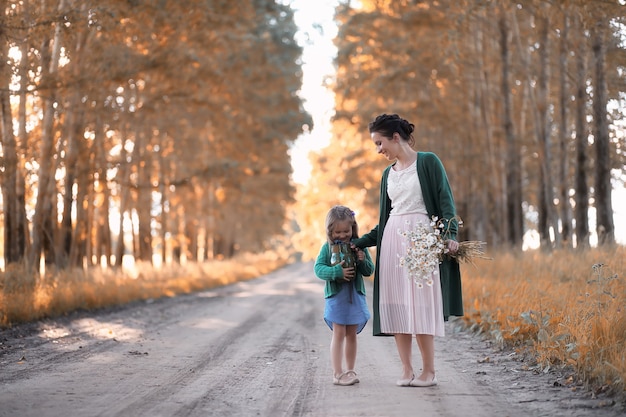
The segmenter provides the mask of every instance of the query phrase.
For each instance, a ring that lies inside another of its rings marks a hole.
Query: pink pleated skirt
[[[435,268],[432,275],[433,285],[420,287],[409,277],[407,269],[399,265],[399,260],[406,252],[406,238],[399,234],[398,230],[406,230],[418,221],[429,224],[430,220],[426,214],[416,213],[391,215],[385,227],[381,247],[379,274],[379,309],[381,332],[388,334],[427,334],[437,336],[444,336],[444,326],[443,305],[439,272],[439,267]]]

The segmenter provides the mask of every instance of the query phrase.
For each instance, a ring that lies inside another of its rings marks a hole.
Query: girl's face
[[[334,241],[338,240],[347,243],[349,243],[352,236],[352,220],[344,220],[342,221],[337,221],[332,229],[331,234],[331,239]]]
[[[377,152],[383,155],[390,161],[396,160],[401,148],[400,139],[399,134],[394,134],[392,138],[384,137],[378,132],[371,133],[371,138],[376,147]]]

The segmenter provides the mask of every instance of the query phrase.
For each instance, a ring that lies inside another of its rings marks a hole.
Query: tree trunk
[[[596,152],[596,162],[595,167],[596,171],[594,193],[596,205],[596,229],[598,237],[598,245],[609,245],[615,243],[612,203],[611,198],[612,188],[610,171],[611,167],[610,154],[610,142],[607,115],[607,96],[606,73],[604,67],[606,56],[606,22],[600,17],[592,31],[592,46],[594,69],[594,92],[593,96],[594,140]]]
[[[589,220],[588,216],[589,204],[589,189],[587,181],[587,170],[588,160],[587,153],[589,148],[586,118],[586,108],[587,104],[586,83],[587,79],[585,62],[586,52],[584,47],[585,41],[579,41],[575,53],[576,64],[575,123],[576,133],[575,137],[576,149],[575,184],[575,209],[576,235],[576,247],[581,249],[589,247]],[[576,15],[575,20],[576,29],[578,34],[582,34],[583,30],[580,18]]]
[[[548,96],[549,64],[548,60],[549,54],[549,22],[547,17],[539,15],[537,23],[539,31],[539,73],[537,86],[538,96],[537,103],[538,125],[538,150],[540,173],[539,198],[539,233],[541,240],[541,244],[544,249],[550,249],[552,245],[550,231],[553,228],[555,239],[558,235],[558,230],[552,222],[553,218],[553,186],[550,165],[551,157],[551,139],[550,132],[551,120],[549,116]]]
[[[560,128],[559,147],[560,155],[557,159],[558,163],[558,173],[561,226],[562,246],[567,247],[572,247],[572,211],[569,194],[570,188],[569,177],[570,145],[570,136],[568,126],[569,91],[568,74],[568,62],[569,42],[568,38],[569,34],[569,20],[567,11],[564,11],[563,20],[563,28],[561,32],[560,44],[559,65],[560,95],[559,99],[560,105]]]
[[[126,133],[124,129],[121,133],[122,141],[120,160],[120,171],[118,174],[118,190],[120,195],[119,202],[119,218],[117,242],[115,252],[115,263],[116,267],[123,267],[123,258],[126,250],[125,243],[124,216],[128,209],[131,189],[130,184],[130,163],[128,160],[128,155],[125,144],[126,138]]]
[[[501,179],[502,170],[499,164],[498,149],[494,132],[494,124],[492,118],[493,111],[490,97],[491,87],[486,67],[485,56],[491,39],[485,34],[485,28],[476,24],[475,36],[476,60],[476,70],[478,84],[476,88],[476,111],[478,112],[479,130],[482,134],[486,143],[484,154],[486,162],[484,169],[488,172],[484,177],[489,184],[483,189],[483,194],[486,199],[484,206],[488,209],[482,213],[488,216],[489,228],[491,235],[488,240],[498,246],[501,242],[506,218],[503,214],[503,189]],[[487,16],[484,21],[490,20]]]
[[[72,234],[69,255],[69,265],[74,266],[83,266],[88,253],[89,229],[89,212],[88,207],[91,205],[89,200],[91,179],[90,160],[90,151],[87,144],[81,139],[77,139],[76,144],[78,151],[78,158],[76,164],[76,175],[74,180],[76,184],[75,211],[74,228]]]
[[[24,258],[30,245],[30,232],[26,212],[26,158],[28,147],[27,116],[27,94],[29,82],[29,65],[28,58],[29,46],[26,42],[22,42],[20,46],[22,60],[21,58],[19,67],[20,79],[20,87],[18,111],[18,136],[19,142],[17,151],[19,160],[18,167],[16,190],[17,217],[16,222],[18,230],[18,240],[14,243],[19,252],[20,259]],[[28,10],[28,1],[23,1],[24,11]]]
[[[544,176],[540,173],[547,170],[545,163],[545,157],[542,144],[540,139],[543,135],[542,121],[540,115],[540,105],[541,99],[536,98],[531,75],[531,62],[527,46],[523,45],[515,12],[511,15],[513,32],[520,55],[523,66],[526,70],[526,88],[524,89],[528,94],[524,96],[523,106],[527,105],[525,101],[527,97],[532,119],[533,136],[537,145],[538,162],[540,174],[538,189],[538,202],[537,204],[538,218],[537,230],[541,241],[541,245],[548,248],[552,246],[545,242],[545,237],[550,235],[547,229],[547,208],[545,192]],[[520,122],[520,137],[525,137],[525,122]],[[523,119],[526,113],[523,109],[519,114]],[[543,45],[541,49],[545,49],[548,45]]]
[[[65,258],[69,261],[72,248],[73,228],[72,212],[75,206],[74,186],[77,185],[77,178],[80,174],[78,170],[78,158],[84,156],[82,151],[85,127],[85,109],[81,102],[82,90],[78,85],[70,94],[66,111],[65,125],[66,129],[66,152],[64,160],[64,166],[66,174],[63,186],[63,214],[61,222],[60,239],[60,246]],[[73,77],[79,78],[83,66],[85,49],[90,33],[86,28],[78,29],[77,38],[71,61]]]
[[[101,120],[101,116],[96,116],[94,145],[95,157],[95,169],[96,177],[94,182],[95,200],[93,204],[95,209],[94,217],[94,224],[96,228],[95,247],[95,251],[98,263],[102,264],[102,258],[104,258],[105,266],[108,267],[112,265],[112,252],[110,223],[109,218],[110,192],[107,179],[107,156],[104,144],[105,138],[104,125]]]
[[[138,227],[138,247],[137,260],[146,261],[152,263],[152,248],[151,225],[152,218],[151,211],[152,200],[151,171],[152,164],[150,160],[150,153],[148,152],[147,145],[137,143],[134,145],[140,147],[139,159],[136,163],[137,171],[138,185],[135,189],[136,195],[136,207]],[[143,137],[144,133],[137,133]]]
[[[45,39],[41,49],[42,73],[42,83],[46,83],[51,87],[43,100],[42,109],[43,115],[39,156],[39,161],[37,197],[32,223],[32,230],[33,242],[29,259],[29,266],[38,269],[40,258],[46,244],[53,237],[49,235],[50,215],[52,211],[52,197],[49,193],[51,184],[54,180],[53,166],[54,152],[54,145],[55,91],[53,84],[58,69],[60,54],[60,38],[63,28],[62,24],[56,24],[53,40]],[[65,0],[60,0],[58,10],[65,10]]]
[[[159,150],[159,187],[160,197],[161,217],[161,230],[160,234],[161,246],[160,256],[162,265],[167,264],[168,250],[167,252],[168,245],[167,238],[169,231],[169,210],[168,208],[169,204],[167,200],[167,192],[166,175],[169,171],[169,167],[165,164],[169,164],[163,156],[162,150]]]
[[[505,7],[501,6],[499,22],[502,69],[503,123],[506,145],[506,215],[508,244],[514,248],[521,248],[523,241],[523,224],[521,178],[521,157],[515,136],[512,118],[512,100],[509,82],[510,72],[509,30]]]
[[[78,185],[77,180],[78,175],[79,159],[82,153],[81,148],[83,139],[81,135],[83,128],[84,113],[79,106],[80,100],[76,92],[74,96],[70,101],[70,105],[67,111],[66,121],[67,143],[64,164],[66,173],[63,186],[63,214],[60,227],[61,243],[61,247],[63,252],[68,259],[68,264],[71,254],[74,233],[73,228],[72,212],[75,206],[74,185]]]
[[[4,87],[0,91],[0,106],[2,114],[2,141],[3,165],[4,171],[0,177],[2,190],[3,213],[4,227],[4,254],[5,264],[15,263],[20,261],[20,249],[18,245],[20,231],[19,227],[18,214],[19,208],[17,202],[17,162],[18,160],[16,142],[13,132],[13,120],[9,96],[8,83],[3,81],[7,80],[4,73],[0,78]],[[5,57],[4,53],[0,52],[0,57]]]
[[[4,223],[3,249],[5,265],[21,261],[24,255],[25,246],[24,229],[24,194],[19,192],[21,183],[25,182],[22,176],[23,170],[19,169],[19,160],[18,145],[14,132],[13,114],[10,99],[10,87],[12,75],[10,66],[7,65],[9,45],[7,41],[10,37],[5,31],[6,25],[6,2],[2,1],[0,5],[0,57],[4,63],[0,68],[0,96],[2,156],[3,171],[0,175],[0,186],[2,190],[3,219]],[[20,68],[23,69],[23,62],[28,58],[23,56]]]

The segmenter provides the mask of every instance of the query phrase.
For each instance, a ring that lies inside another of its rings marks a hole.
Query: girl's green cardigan
[[[443,164],[436,154],[429,152],[417,152],[417,171],[425,204],[429,217],[436,216],[440,219],[453,219],[456,215],[456,211],[453,196]],[[387,178],[392,165],[390,165],[383,172],[380,189],[380,208],[379,223],[371,231],[360,238],[354,240],[355,245],[362,248],[374,246],[377,248],[373,293],[373,332],[375,336],[384,336],[380,329],[379,304],[379,267],[380,247],[385,226],[391,210],[391,202],[387,194]],[[439,265],[443,300],[444,317],[447,321],[449,316],[464,316],[463,308],[460,269],[457,261],[448,257]],[[459,224],[455,220],[450,223],[447,238],[456,239]]]
[[[325,243],[321,248],[314,266],[314,270],[317,277],[326,281],[325,288],[325,299],[338,293],[341,289],[342,285],[348,282],[343,279],[343,272],[341,264],[331,266],[330,261],[330,243]],[[365,295],[365,289],[363,276],[370,276],[374,271],[374,265],[368,250],[364,248],[365,256],[365,260],[357,262],[356,274],[353,282],[358,292]]]

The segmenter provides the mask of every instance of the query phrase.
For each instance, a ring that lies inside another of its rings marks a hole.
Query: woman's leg
[[[414,374],[412,364],[412,335],[408,334],[394,334],[396,344],[399,355],[403,366],[402,380],[408,380],[412,379]]]
[[[357,331],[358,325],[347,325],[346,328],[345,351],[345,354],[347,370],[354,370],[355,366],[357,351]]]
[[[334,376],[338,378],[343,372],[342,362],[343,358],[344,350],[344,340],[346,336],[346,326],[333,323],[333,333],[331,341],[330,349],[331,359],[331,363],[333,370]]]
[[[435,359],[434,336],[425,334],[418,334],[416,337],[417,342],[422,358],[422,373],[417,379],[424,381],[432,381],[435,376]]]

